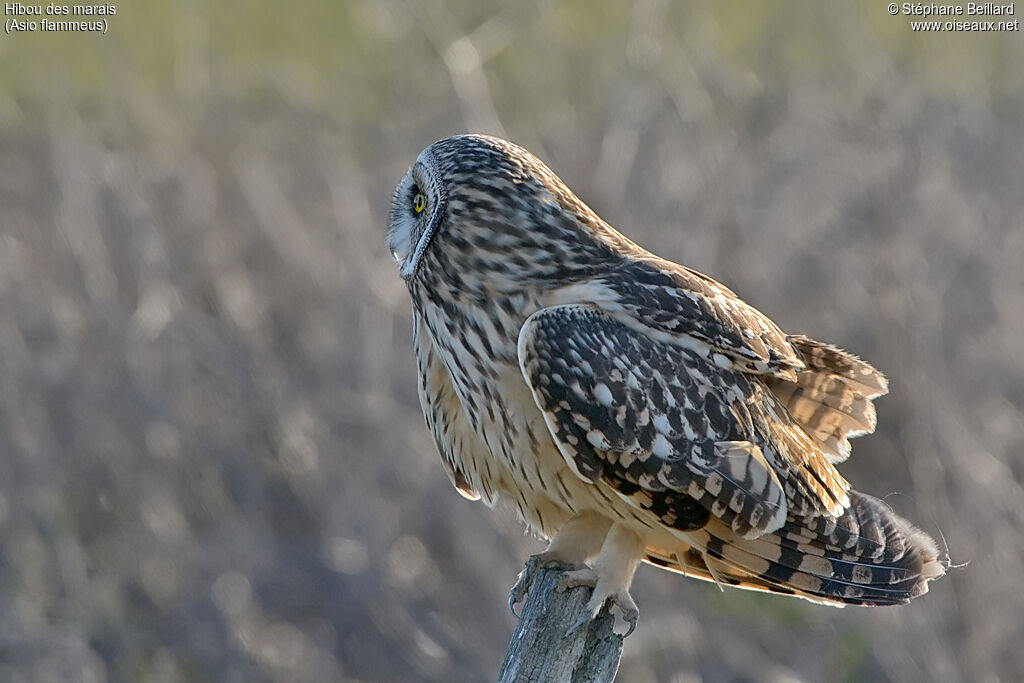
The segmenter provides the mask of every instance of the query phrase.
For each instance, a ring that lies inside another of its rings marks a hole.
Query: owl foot
[[[601,579],[592,568],[585,568],[564,572],[555,588],[561,592],[579,586],[593,587],[594,591],[586,607],[586,611],[570,629],[570,634],[595,619],[602,608],[607,604],[609,608],[617,607],[629,628],[623,637],[629,636],[636,627],[639,617],[639,610],[628,591],[628,587],[616,587]]]
[[[510,591],[509,598],[509,609],[519,619],[520,615],[516,613],[516,606],[524,600],[529,591],[530,584],[534,575],[537,570],[554,567],[562,567],[571,570],[576,570],[580,565],[573,563],[567,562],[556,554],[548,552],[541,552],[528,557],[524,569],[519,575],[517,582]]]

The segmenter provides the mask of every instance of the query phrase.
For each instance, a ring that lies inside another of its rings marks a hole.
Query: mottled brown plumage
[[[440,141],[425,150],[395,191],[388,240],[411,294],[420,397],[427,423],[453,485],[468,498],[509,499],[529,524],[552,541],[537,560],[573,565],[563,584],[596,584],[592,614],[611,599],[635,622],[636,610],[627,590],[639,560],[723,584],[790,594],[829,604],[900,604],[926,591],[929,580],[945,572],[933,541],[873,497],[853,491],[834,466],[850,454],[849,438],[875,430],[874,398],[887,392],[887,380],[870,365],[833,346],[782,332],[773,322],[713,279],[644,251],[601,220],[541,162],[521,148],[494,137],[462,136]],[[529,580],[526,574],[513,593],[522,594]]]

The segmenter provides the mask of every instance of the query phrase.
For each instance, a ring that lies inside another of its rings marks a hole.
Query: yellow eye
[[[423,212],[425,208],[426,202],[425,196],[421,193],[417,193],[414,198],[413,205],[414,211],[418,214]]]

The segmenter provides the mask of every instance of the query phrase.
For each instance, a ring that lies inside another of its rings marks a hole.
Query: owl
[[[850,438],[874,431],[877,416],[871,400],[887,392],[887,379],[869,364],[833,345],[790,334],[714,279],[646,251],[607,224],[536,157],[512,143],[488,136],[464,135],[442,140],[425,149],[395,189],[389,220],[388,244],[410,295],[419,398],[427,426],[451,482],[462,495],[492,505],[506,499],[550,545],[529,560],[511,594],[512,603],[526,595],[531,571],[540,566],[563,566],[560,587],[592,585],[591,618],[607,603],[634,625],[639,613],[628,589],[641,561],[717,584],[794,596],[829,605],[895,605],[922,594],[947,568],[932,539],[875,498],[854,490],[835,467],[850,455]]]

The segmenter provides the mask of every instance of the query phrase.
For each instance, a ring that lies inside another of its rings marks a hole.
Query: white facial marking
[[[435,163],[429,148],[422,152],[416,163],[403,180],[397,191],[392,217],[392,228],[389,234],[389,245],[396,260],[400,265],[400,276],[407,281],[414,276],[438,226],[445,207],[443,190],[438,187],[430,171]],[[416,210],[415,197],[418,193],[423,195],[425,203]]]
[[[402,204],[409,194],[413,182],[411,172],[404,177],[396,193],[395,205],[392,210],[391,223],[391,228],[388,235],[389,248],[393,257],[403,270],[413,252],[417,227],[417,217]]]

